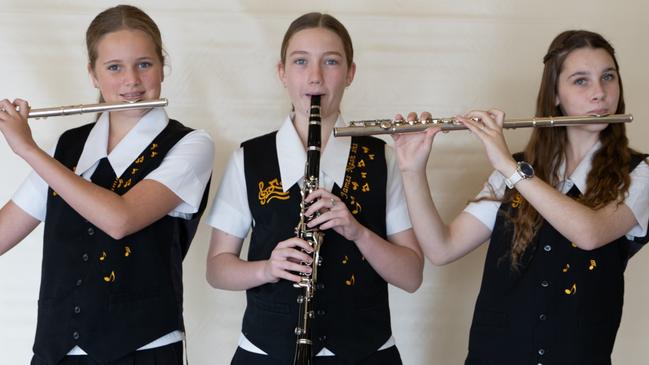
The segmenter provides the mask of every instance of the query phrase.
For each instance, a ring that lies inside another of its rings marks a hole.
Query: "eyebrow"
[[[343,54],[337,51],[327,51],[323,53],[326,56],[333,55],[341,57],[343,57]],[[309,54],[309,52],[300,50],[297,50],[290,53],[289,56]]]
[[[135,60],[137,62],[154,60],[156,58],[145,56],[144,57],[140,57]],[[108,60],[103,63],[105,65],[113,63],[119,63],[124,62],[120,59],[111,59],[113,60]]]
[[[568,76],[568,78],[571,78],[579,76],[585,76],[590,74],[589,72],[585,71],[578,71]],[[614,67],[610,67],[602,71],[602,73],[611,72],[611,71],[616,72],[617,72],[617,69]]]

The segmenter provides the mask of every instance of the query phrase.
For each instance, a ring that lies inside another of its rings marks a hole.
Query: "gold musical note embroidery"
[[[357,182],[353,182],[351,183],[352,185],[352,190],[358,190],[359,184]]]
[[[150,157],[153,158],[157,156],[159,154],[155,151],[152,151]]]
[[[365,183],[362,188],[363,193],[364,192],[368,192],[370,191],[370,187],[369,183]]]
[[[374,160],[375,159],[375,155],[373,154],[369,154],[368,157],[370,160]]]
[[[365,146],[362,146],[363,153],[368,154],[369,150],[370,152],[369,147]]]
[[[570,295],[574,295],[576,292],[576,285],[574,282],[573,285],[569,288],[564,290],[565,294]]]
[[[143,155],[139,157],[135,160],[136,165],[137,164],[142,164],[144,161],[144,157]]]
[[[367,177],[367,172],[361,172],[361,178],[366,179]]]
[[[361,167],[361,168],[366,166],[365,161],[361,159],[358,163],[357,166],[360,167]]]
[[[131,250],[129,246],[125,246],[124,249],[124,255],[125,257],[129,257],[131,253]]]
[[[107,253],[104,251],[103,250],[99,257],[99,261],[104,261],[107,256]]]
[[[342,261],[342,264],[347,264],[349,261],[348,257],[349,256],[345,255]]]
[[[156,143],[152,143],[151,148],[150,146],[150,150],[152,150],[152,151],[156,149],[158,146],[158,144]]]
[[[596,260],[592,259],[590,259],[589,271],[593,271],[597,266],[597,264]]]
[[[350,279],[345,281],[345,284],[348,286],[353,286],[355,283],[355,277],[353,273]]]
[[[276,178],[269,182],[267,188],[262,180],[258,184],[259,187],[258,198],[260,205],[264,205],[271,201],[272,199],[287,200],[290,198],[289,192],[284,192],[282,186],[281,182]]]
[[[135,175],[139,170],[139,168],[132,168],[131,171],[131,175]]]
[[[569,263],[568,265],[567,263],[564,268],[562,270],[564,273],[569,271],[570,267]]]
[[[52,191],[52,196],[54,197],[58,196],[58,193],[56,191]]]
[[[108,283],[109,282],[114,282],[116,276],[114,271],[111,271],[111,274],[108,276],[104,276],[104,281]]]

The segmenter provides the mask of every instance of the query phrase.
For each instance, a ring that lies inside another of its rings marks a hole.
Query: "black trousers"
[[[160,347],[146,350],[136,351],[124,357],[104,365],[183,365],[183,342],[181,341],[175,343]],[[79,355],[73,356],[65,356],[57,365],[99,365],[89,356]],[[31,365],[49,365],[35,356],[34,356],[32,356]]]
[[[396,346],[391,346],[393,347],[376,352],[360,362],[353,364],[342,361],[335,356],[315,356],[314,365],[401,365],[402,363],[399,352]],[[232,360],[231,365],[290,365],[288,364],[283,364],[280,362],[267,356],[249,352],[238,347]]]

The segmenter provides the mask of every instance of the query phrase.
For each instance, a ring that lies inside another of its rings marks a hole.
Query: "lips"
[[[600,109],[592,110],[588,112],[588,115],[605,115],[610,114],[608,110],[609,109],[602,108]]]
[[[146,93],[142,91],[140,92],[135,92],[121,93],[120,96],[126,101],[133,102],[142,100],[145,94]]]

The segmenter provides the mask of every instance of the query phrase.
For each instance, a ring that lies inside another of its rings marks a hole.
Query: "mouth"
[[[131,92],[123,93],[119,94],[122,99],[127,102],[136,102],[140,101],[144,99],[145,92],[143,91],[139,91],[137,92]]]
[[[604,108],[602,108],[598,109],[592,110],[587,113],[590,115],[598,115],[598,116],[611,114],[608,109]]]

